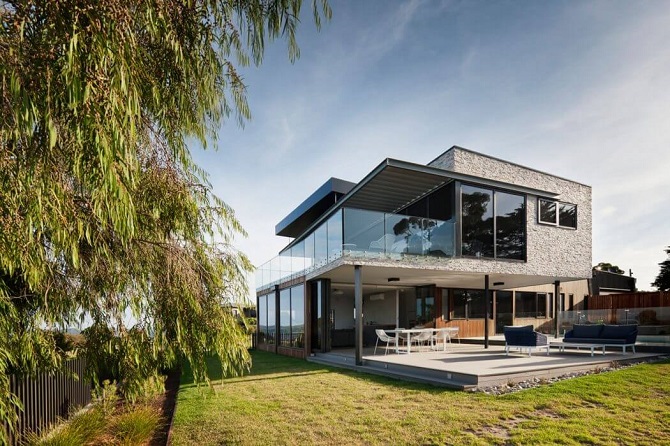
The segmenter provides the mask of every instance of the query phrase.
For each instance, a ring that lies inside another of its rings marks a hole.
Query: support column
[[[363,311],[362,313],[363,305],[362,282],[362,267],[359,265],[354,265],[354,274],[355,300],[354,304],[355,318],[355,361],[356,365],[362,365],[363,363],[362,359],[363,339]]]
[[[489,284],[489,275],[485,275],[484,287],[485,291],[485,302],[484,325],[484,348],[487,349],[489,348],[489,300],[490,295]]]
[[[555,338],[558,338],[560,334],[561,305],[560,304],[560,281],[556,280],[554,283],[554,297],[555,307],[554,311],[555,321]]]
[[[395,328],[397,328],[401,325],[399,325],[399,320],[400,294],[400,290],[396,288],[395,293],[395,311],[396,315],[395,320]]]

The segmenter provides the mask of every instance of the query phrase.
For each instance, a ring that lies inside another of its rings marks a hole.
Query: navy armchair
[[[505,349],[507,355],[509,355],[509,349],[518,349],[520,352],[527,349],[530,358],[532,350],[537,350],[546,349],[548,356],[549,354],[549,344],[547,336],[543,334],[534,331],[533,325],[529,325],[525,326],[504,326],[504,333],[506,344]]]

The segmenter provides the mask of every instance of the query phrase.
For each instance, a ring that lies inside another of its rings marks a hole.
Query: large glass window
[[[417,288],[415,302],[416,319],[415,324],[422,325],[432,322],[435,316],[435,308],[434,287],[430,286]]]
[[[280,291],[280,336],[279,341],[281,346],[302,348],[304,345],[304,328],[305,322],[304,318],[305,308],[305,300],[304,285],[299,285],[291,288],[287,288]],[[268,314],[270,314],[270,307],[268,304]]]
[[[447,185],[439,189],[428,196],[428,217],[434,219],[445,221],[453,218],[454,198],[454,183],[452,182]]]
[[[257,313],[258,339],[259,343],[266,343],[266,335],[268,330],[267,311],[267,295],[258,296]]]
[[[518,318],[522,318],[547,317],[547,308],[550,307],[553,295],[549,293],[521,292],[515,292],[515,316]]]
[[[279,341],[279,345],[284,346],[291,346],[291,290],[288,288],[280,291],[280,322]]]
[[[276,341],[276,315],[275,294],[267,294],[267,327],[266,340],[268,344],[274,344]]]
[[[299,285],[291,288],[291,346],[300,348],[304,347],[304,316],[305,310],[304,285]]]
[[[521,260],[525,260],[525,196],[496,191],[495,196],[496,222],[496,257],[499,258]]]
[[[485,318],[485,294],[484,290],[474,290],[470,289],[466,290],[453,290],[453,319],[464,319]]]
[[[467,185],[463,185],[461,191],[462,205],[462,254],[466,256],[487,257],[494,257],[494,243],[493,196],[493,192],[490,190]]]

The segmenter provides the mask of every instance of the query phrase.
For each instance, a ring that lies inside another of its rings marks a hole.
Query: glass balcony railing
[[[349,208],[345,208],[336,213],[308,236],[273,259],[259,267],[256,272],[256,289],[264,289],[281,282],[304,275],[342,257],[374,259],[379,258],[396,258],[404,256],[420,256],[453,257],[455,253],[455,220],[447,221]]]

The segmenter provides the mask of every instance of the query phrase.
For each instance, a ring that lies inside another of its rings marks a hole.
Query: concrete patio
[[[622,354],[621,350],[607,350],[606,354],[597,351],[593,357],[589,350],[569,350],[559,353],[558,349],[552,348],[549,355],[544,352],[533,353],[530,358],[527,353],[510,352],[506,357],[504,346],[492,345],[487,349],[480,345],[454,343],[447,346],[447,351],[432,351],[427,348],[407,354],[397,354],[391,349],[386,356],[383,348],[378,348],[375,356],[371,347],[363,350],[363,366],[355,366],[355,353],[353,349],[335,350],[329,353],[316,354],[308,359],[315,362],[401,379],[463,390],[523,381],[534,378],[548,379],[576,372],[581,372],[604,368],[614,362],[621,364],[642,361],[659,356],[659,353],[630,353]]]

